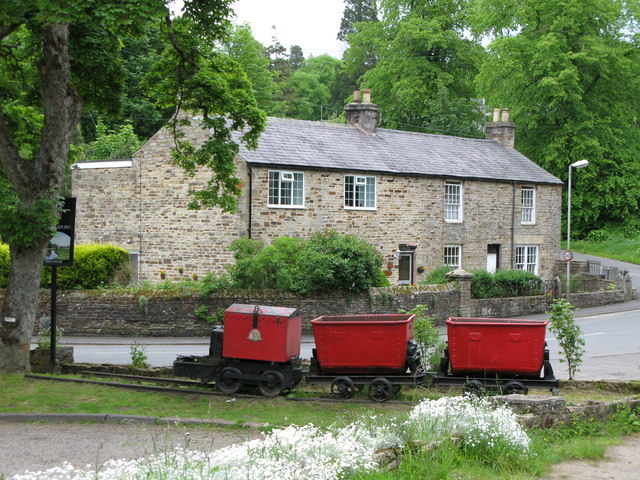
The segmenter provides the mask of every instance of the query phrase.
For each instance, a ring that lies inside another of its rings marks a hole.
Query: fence
[[[624,275],[628,273],[628,271],[617,267],[607,266],[603,266],[600,261],[588,260],[587,265],[589,274],[596,275],[606,280],[612,281],[616,281],[618,274],[621,274],[624,278]]]

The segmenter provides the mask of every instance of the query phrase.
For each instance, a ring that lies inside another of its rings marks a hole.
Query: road
[[[586,309],[576,311],[577,320],[582,328],[586,343],[582,366],[575,379],[588,380],[640,380],[640,299],[630,302]],[[131,364],[131,345],[136,343],[145,349],[149,364],[155,367],[170,366],[178,355],[207,355],[208,349],[209,337],[63,337],[62,344],[74,347],[74,358],[77,363],[98,363]],[[593,259],[601,261],[603,265],[613,266],[629,271],[636,289],[640,286],[640,266],[632,264],[576,253],[575,258],[579,260]],[[568,379],[565,363],[560,362],[559,348],[556,339],[547,331],[547,340],[554,370],[560,379]],[[310,358],[313,346],[313,337],[305,335],[301,347],[301,358]],[[536,315],[525,317],[531,319],[547,319],[548,315]]]

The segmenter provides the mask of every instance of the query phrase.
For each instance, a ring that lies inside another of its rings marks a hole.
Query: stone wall
[[[397,313],[399,309],[410,309],[419,304],[427,305],[430,313],[441,323],[450,316],[456,316],[459,301],[456,288],[451,284],[430,286],[383,288],[371,289],[370,293],[348,296],[340,295],[302,296],[285,292],[266,290],[257,291],[231,290],[215,293],[203,300],[199,295],[169,290],[142,290],[131,293],[103,291],[59,291],[57,301],[57,325],[64,329],[65,335],[176,336],[195,336],[208,335],[211,327],[193,312],[199,307],[206,306],[210,315],[235,303],[273,305],[298,309],[303,317],[305,333],[310,331],[309,321],[322,315]],[[49,293],[42,291],[38,313],[38,318],[50,316]]]
[[[139,255],[139,279],[156,283],[166,278],[174,281],[213,272],[225,273],[225,266],[234,262],[228,245],[235,239],[250,235],[267,243],[281,235],[307,237],[315,232],[334,229],[341,233],[360,236],[375,246],[385,257],[384,267],[393,285],[398,281],[398,250],[400,244],[416,244],[414,263],[414,282],[418,283],[431,271],[444,263],[444,245],[460,245],[462,252],[462,267],[468,270],[486,268],[488,245],[499,245],[499,269],[514,268],[514,245],[536,245],[539,249],[539,276],[552,279],[553,265],[559,251],[561,194],[560,185],[536,185],[536,222],[530,225],[521,223],[520,195],[524,185],[471,179],[462,181],[463,199],[463,222],[453,223],[444,221],[444,178],[404,175],[376,174],[376,208],[369,210],[344,208],[344,175],[362,172],[342,171],[304,170],[304,208],[275,208],[268,205],[268,168],[248,165],[237,157],[238,174],[243,187],[238,213],[227,214],[218,209],[188,210],[189,190],[198,190],[210,176],[204,171],[190,177],[171,162],[170,152],[174,145],[170,135],[163,128],[134,155],[132,167],[113,169],[73,170],[73,194],[77,198],[76,243],[111,243]],[[204,138],[204,133],[189,128],[189,137],[197,144]]]
[[[498,299],[470,300],[467,305],[460,305],[460,289],[452,284],[373,288],[367,293],[347,296],[340,294],[335,295],[305,296],[273,290],[229,290],[215,293],[203,300],[199,295],[175,290],[140,290],[133,292],[59,290],[57,304],[57,325],[64,329],[65,335],[172,336],[195,336],[208,335],[211,327],[194,313],[197,308],[205,306],[210,315],[235,303],[246,304],[273,305],[298,309],[303,317],[303,329],[307,334],[310,330],[309,321],[323,315],[343,315],[397,313],[400,309],[409,310],[418,305],[426,305],[429,313],[441,326],[450,316],[501,317],[522,317],[546,312],[553,299],[547,296],[518,297]],[[577,294],[572,294],[571,300],[577,307],[585,308],[624,301],[624,292],[619,290]],[[50,316],[50,293],[43,289],[40,298],[38,318]],[[0,290],[0,303],[4,294]]]

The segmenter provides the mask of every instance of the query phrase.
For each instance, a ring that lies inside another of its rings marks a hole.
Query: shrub
[[[5,244],[0,244],[0,288],[7,288],[8,276],[11,262],[10,257],[9,246]]]
[[[471,284],[471,292],[472,298],[478,299],[499,297],[502,296],[496,284],[496,280],[495,275],[484,270],[476,270],[472,272],[474,276],[473,276]]]
[[[435,369],[438,364],[446,346],[446,343],[440,334],[439,330],[435,327],[434,318],[427,315],[427,311],[428,307],[420,304],[409,310],[400,310],[399,313],[411,314],[415,315],[414,324],[414,339],[418,346],[423,365],[431,369]]]
[[[302,293],[307,293],[337,290],[356,292],[367,290],[371,286],[381,286],[388,284],[381,270],[382,256],[374,247],[358,237],[342,235],[332,231],[313,235],[307,242],[299,238],[283,237],[275,239],[271,245],[265,247],[261,242],[245,239],[236,240],[231,246],[237,264],[228,267],[233,287],[254,289],[271,288]]]
[[[441,266],[436,268],[427,275],[424,280],[419,283],[425,285],[441,284],[448,283],[449,281],[445,274],[455,269],[450,266]]]
[[[584,351],[585,340],[583,339],[581,327],[575,322],[573,311],[576,307],[564,299],[557,299],[553,303],[549,312],[549,329],[555,336],[561,349],[560,353],[565,356],[559,360],[567,363],[569,378],[571,380],[579,369]]]
[[[500,270],[493,274],[483,270],[476,270],[472,272],[474,276],[471,283],[471,291],[472,297],[477,299],[488,298],[514,297],[519,296],[537,295],[542,293],[542,280],[531,272],[520,270]]]
[[[58,268],[58,288],[63,289],[94,289],[110,286],[117,277],[119,284],[127,284],[130,279],[129,255],[126,250],[110,245],[88,244],[75,246],[73,265]],[[51,267],[43,267],[41,287],[49,287],[51,282]]]

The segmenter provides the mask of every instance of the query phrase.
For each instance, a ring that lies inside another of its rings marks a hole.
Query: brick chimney
[[[493,114],[493,121],[485,125],[485,130],[486,138],[490,140],[494,140],[501,144],[507,148],[514,148],[515,134],[515,124],[509,121],[509,109],[494,109]]]
[[[368,135],[375,135],[379,118],[379,107],[371,102],[371,93],[369,89],[363,89],[362,94],[362,100],[361,102],[359,90],[354,91],[354,101],[345,107],[347,123],[357,127]]]

